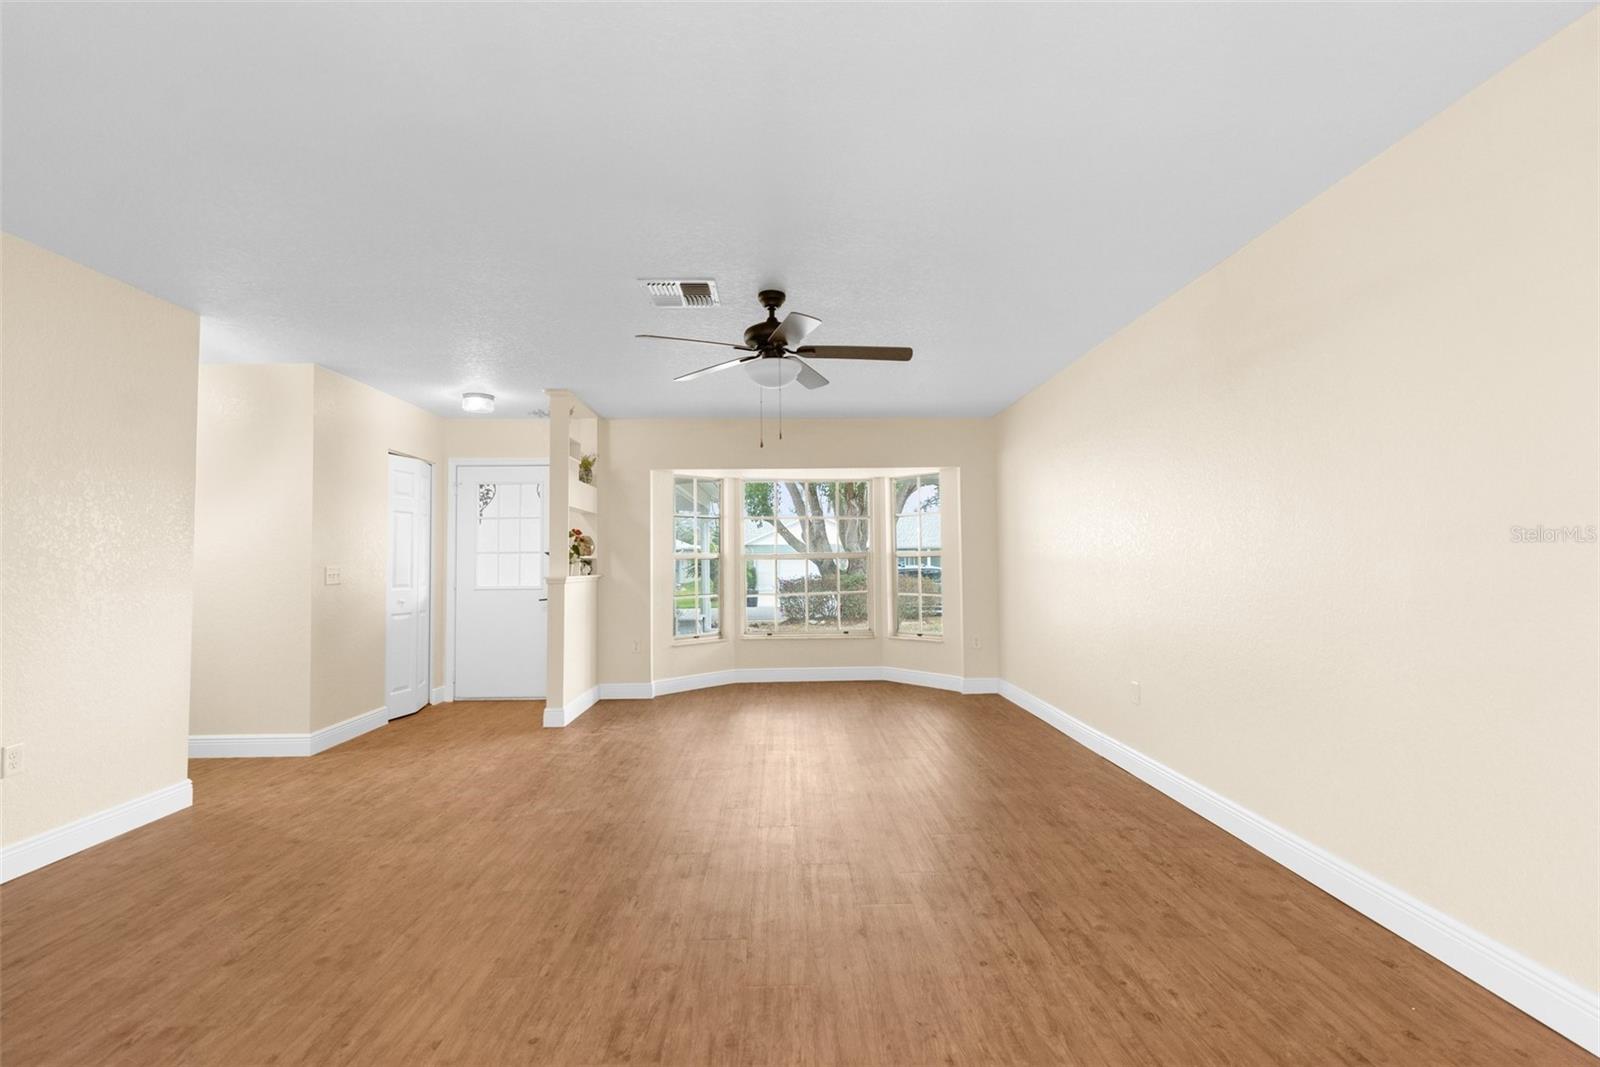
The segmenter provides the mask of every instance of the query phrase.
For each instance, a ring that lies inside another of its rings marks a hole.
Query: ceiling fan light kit
[[[778,360],[747,359],[741,363],[750,378],[763,388],[778,389],[794,381],[799,374],[801,369],[797,362],[789,359]]]

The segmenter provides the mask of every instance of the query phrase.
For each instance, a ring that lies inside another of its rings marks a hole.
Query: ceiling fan
[[[796,312],[789,312],[781,322],[774,313],[785,301],[785,292],[763,289],[757,297],[768,313],[768,318],[749,327],[744,332],[744,345],[689,338],[647,334],[635,335],[640,338],[690,342],[731,348],[748,354],[678,376],[675,381],[687,381],[737,366],[743,366],[750,377],[763,387],[777,389],[796,380],[805,388],[816,389],[829,384],[828,380],[807,363],[805,359],[847,359],[903,362],[912,359],[912,349],[907,347],[835,346],[805,346],[800,343],[822,323],[819,319]]]

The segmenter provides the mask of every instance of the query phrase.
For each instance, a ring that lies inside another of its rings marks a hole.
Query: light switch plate
[[[342,580],[341,568],[337,566],[329,566],[325,568],[325,585],[340,585]]]

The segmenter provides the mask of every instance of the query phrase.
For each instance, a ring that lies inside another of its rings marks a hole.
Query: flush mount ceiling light
[[[474,414],[488,414],[493,412],[495,398],[493,394],[478,392],[466,392],[461,395],[462,410],[467,413]]]

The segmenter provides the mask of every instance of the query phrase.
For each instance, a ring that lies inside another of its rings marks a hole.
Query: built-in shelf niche
[[[598,495],[596,487],[592,484],[584,483],[578,480],[577,469],[577,460],[572,460],[571,465],[569,488],[569,509],[591,516],[597,516],[599,512]],[[581,522],[574,525],[582,527]]]

